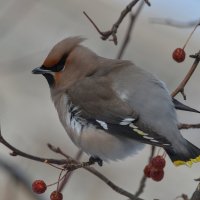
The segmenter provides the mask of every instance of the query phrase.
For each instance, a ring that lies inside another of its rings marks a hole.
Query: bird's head
[[[80,37],[70,37],[61,41],[54,46],[44,61],[41,67],[40,67],[33,69],[32,73],[35,74],[41,74],[46,78],[51,89],[60,89],[64,88],[63,89],[68,87],[83,76],[84,76],[90,73],[94,70],[91,66],[91,65],[87,63],[90,57],[92,57],[90,58],[97,56],[93,52],[86,48],[78,44],[84,40],[84,39]]]

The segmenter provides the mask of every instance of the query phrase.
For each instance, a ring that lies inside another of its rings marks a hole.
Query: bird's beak
[[[43,74],[51,72],[50,70],[44,69],[42,67],[38,67],[32,70],[33,75],[34,74]]]

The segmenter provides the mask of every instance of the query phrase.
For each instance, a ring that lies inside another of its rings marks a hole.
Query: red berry
[[[150,164],[146,165],[143,171],[144,171],[144,174],[145,176],[150,178],[151,177],[150,174],[152,167],[152,166],[153,165]]]
[[[163,169],[160,169],[152,168],[150,174],[151,178],[155,181],[161,181],[162,180],[164,176],[164,172]]]
[[[61,193],[57,191],[53,191],[50,196],[50,199],[53,200],[62,200],[63,198],[63,197],[62,193]]]
[[[41,194],[45,192],[47,188],[46,183],[42,180],[35,180],[32,184],[32,188],[33,192],[38,193],[36,194]]]
[[[165,159],[161,156],[158,156],[154,157],[151,161],[151,163],[153,167],[159,169],[163,169],[164,168],[166,163]]]
[[[180,48],[176,48],[178,49],[175,49],[172,55],[172,56],[175,61],[179,63],[184,61],[185,59],[185,54],[186,56],[184,49]]]

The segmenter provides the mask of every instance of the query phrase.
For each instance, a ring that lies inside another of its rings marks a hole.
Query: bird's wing
[[[67,94],[71,103],[75,107],[79,109],[79,116],[85,119],[91,123],[97,128],[102,129],[107,132],[114,135],[119,136],[123,136],[140,141],[141,142],[153,145],[160,146],[170,145],[170,143],[167,139],[160,135],[152,131],[145,132],[137,126],[137,121],[139,116],[127,103],[120,99],[113,90],[108,79],[104,78],[99,78],[95,80],[88,78],[86,78],[78,82],[67,91]]]
[[[138,114],[125,102],[120,99],[112,89],[110,84],[107,78],[98,78],[96,79],[86,78],[80,81],[79,81],[74,85],[67,92],[68,96],[71,101],[75,106],[80,108],[82,116],[87,119],[95,119],[107,122],[108,123],[120,123],[126,119],[132,121],[136,120],[138,118]]]

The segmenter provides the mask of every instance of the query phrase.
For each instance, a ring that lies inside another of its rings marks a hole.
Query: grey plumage
[[[199,161],[200,150],[183,138],[178,129],[178,122],[173,102],[165,84],[152,74],[138,67],[129,61],[115,60],[104,58],[97,55],[87,48],[78,44],[82,40],[77,37],[73,38],[68,38],[58,43],[49,54],[39,71],[43,74],[51,74],[45,76],[50,84],[51,95],[59,116],[61,122],[71,139],[77,146],[90,155],[99,157],[105,160],[114,159],[121,159],[139,150],[143,147],[142,143],[146,143],[163,147],[176,165]],[[65,61],[59,72],[55,70],[59,69],[55,63],[60,63],[61,57]],[[38,73],[38,69],[33,72]],[[49,70],[54,72],[49,73]]]

